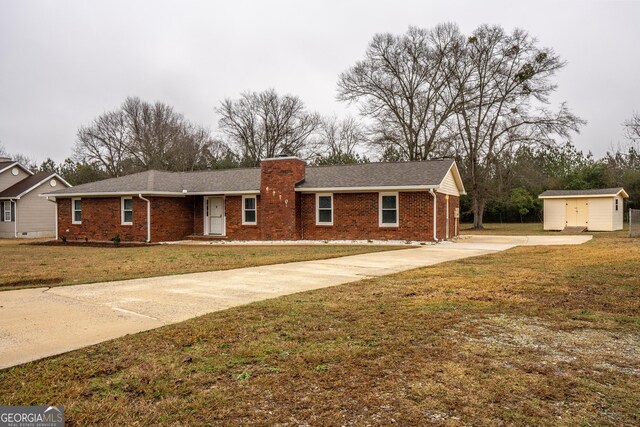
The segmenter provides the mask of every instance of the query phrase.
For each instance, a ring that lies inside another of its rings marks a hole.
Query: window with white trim
[[[76,198],[72,199],[72,223],[75,224],[81,224],[82,220],[82,202],[80,198]]]
[[[615,201],[615,210],[618,211],[619,209],[619,199],[616,198]]]
[[[133,225],[133,206],[132,197],[123,197],[121,204],[121,221],[122,225]]]
[[[2,218],[3,222],[11,222],[12,220],[12,205],[11,201],[4,201],[6,202],[2,202],[3,206],[2,213]]]
[[[333,194],[316,194],[316,225],[333,225]]]
[[[398,226],[398,193],[380,193],[379,198],[379,225],[382,227],[389,227]]]
[[[256,196],[242,196],[242,225],[257,225],[257,200]]]

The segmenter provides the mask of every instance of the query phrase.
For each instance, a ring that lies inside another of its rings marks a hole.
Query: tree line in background
[[[564,102],[554,109],[549,100],[557,88],[553,77],[566,65],[552,49],[538,46],[538,42],[523,30],[505,31],[502,27],[484,25],[465,36],[455,24],[443,24],[431,29],[411,28],[403,35],[377,34],[368,45],[363,58],[339,76],[337,100],[358,106],[361,118],[324,117],[308,109],[298,96],[277,94],[274,89],[242,93],[238,99],[224,99],[216,108],[220,134],[215,136],[163,103],[149,103],[136,98],[128,98],[115,110],[104,113],[79,129],[73,157],[58,165],[47,159],[38,169],[58,171],[68,181],[75,184],[152,169],[186,171],[210,168],[250,167],[258,165],[261,159],[281,154],[297,155],[316,165],[369,162],[371,158],[382,161],[416,161],[447,157],[457,159],[469,196],[462,198],[462,214],[479,228],[485,219],[491,221],[540,220],[541,206],[536,195],[548,188],[584,188],[622,186],[630,192],[632,203],[640,200],[640,117],[636,114],[623,125],[630,145],[597,159],[576,149],[571,143],[571,135],[586,123],[571,112]]]

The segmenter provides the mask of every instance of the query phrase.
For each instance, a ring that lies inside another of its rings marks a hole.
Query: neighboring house
[[[585,228],[590,231],[611,231],[623,229],[623,219],[624,199],[629,197],[623,188],[610,188],[606,189],[578,190],[547,190],[538,196],[544,201],[544,230],[562,230],[566,227],[578,227]]]
[[[51,172],[45,172],[34,174],[22,165],[7,158],[0,158],[0,238],[14,238],[51,237],[55,236],[56,224],[56,205],[46,199],[38,196],[42,193],[70,186],[67,182],[55,173]]]
[[[45,194],[56,199],[58,207],[58,234],[70,240],[108,241],[117,235],[124,241],[174,241],[186,238],[202,238],[240,240],[353,240],[376,239],[427,241],[448,239],[458,234],[459,196],[465,192],[456,164],[453,160],[395,163],[378,163],[331,166],[306,166],[302,160],[291,156],[262,160],[260,168],[188,172],[172,172],[150,171],[91,183]]]

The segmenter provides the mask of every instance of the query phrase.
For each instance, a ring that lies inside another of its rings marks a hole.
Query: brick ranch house
[[[57,203],[57,239],[107,241],[119,234],[122,241],[147,242],[174,241],[190,238],[203,238],[237,240],[358,240],[371,239],[428,241],[448,239],[458,234],[459,198],[465,191],[455,162],[449,159],[418,162],[386,163],[328,166],[309,166],[294,156],[263,159],[259,168],[185,172],[149,171],[82,185],[43,194]]]

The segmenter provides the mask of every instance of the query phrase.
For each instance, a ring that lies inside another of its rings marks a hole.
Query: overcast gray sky
[[[553,47],[569,64],[558,76],[559,89],[555,101],[566,100],[574,112],[590,123],[573,139],[578,148],[600,154],[623,142],[621,122],[640,108],[640,1],[397,1],[217,1],[56,1],[0,0],[0,140],[9,152],[20,152],[40,161],[50,157],[59,162],[71,155],[77,128],[103,112],[117,107],[127,96],[136,95],[145,100],[166,102],[190,119],[216,131],[215,106],[225,97],[237,97],[242,91],[274,88],[279,92],[299,95],[309,108],[324,114],[346,115],[347,107],[335,100],[337,76],[363,56],[368,41],[378,32],[402,33],[410,26],[430,27],[444,21],[456,22],[466,34],[482,23],[498,24],[510,30],[517,26],[527,30],[545,46]]]

